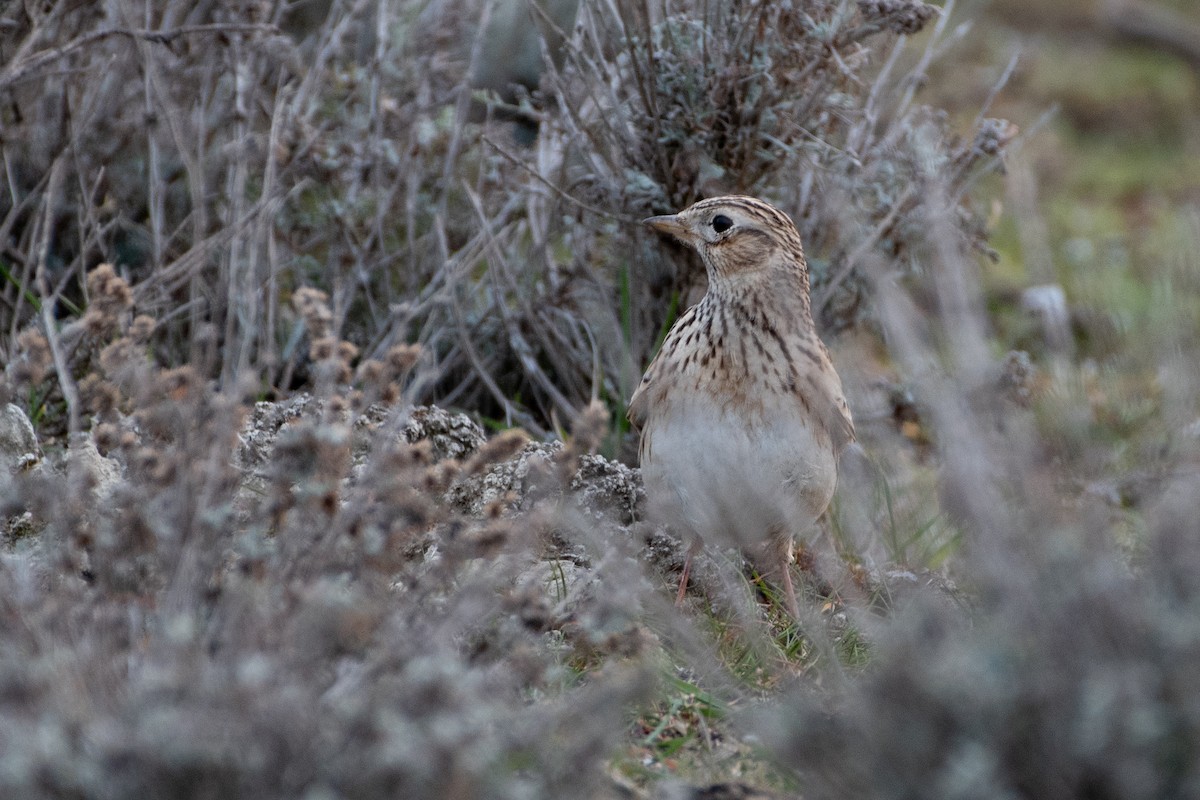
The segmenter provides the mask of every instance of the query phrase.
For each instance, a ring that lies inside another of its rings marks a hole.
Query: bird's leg
[[[795,560],[794,539],[790,530],[783,526],[773,526],[768,530],[767,545],[767,552],[770,557],[769,560],[778,563],[788,611],[794,620],[799,620],[798,606],[790,571],[790,564]]]
[[[693,556],[693,552],[690,547],[686,554],[678,588],[675,605],[677,608],[681,608],[684,602]]]
[[[694,556],[703,546],[698,538],[688,543],[676,598],[676,607],[681,608],[684,601],[692,564]]]
[[[790,614],[794,620],[799,621],[799,616],[798,605],[794,590],[793,584],[788,563],[785,562],[782,566],[782,581],[785,592],[785,601]]]

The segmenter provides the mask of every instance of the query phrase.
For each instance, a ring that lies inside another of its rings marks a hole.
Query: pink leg
[[[675,606],[680,609],[683,605],[690,573],[693,555],[693,550],[690,546],[687,551],[677,593]]]
[[[794,591],[793,583],[791,578],[789,565],[785,562],[782,566],[782,581],[785,592],[785,599],[788,610],[793,619],[799,621],[798,605]]]
[[[771,528],[768,532],[767,556],[772,560],[778,559],[785,596],[785,603],[790,614],[795,620],[799,620],[798,606],[790,572],[790,565],[796,558],[794,550],[794,541],[790,532],[781,526]],[[800,558],[804,557],[803,550]]]

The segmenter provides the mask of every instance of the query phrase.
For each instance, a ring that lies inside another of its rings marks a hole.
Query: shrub
[[[674,4],[581,4],[576,29],[561,32],[562,9],[530,26],[563,41],[537,91],[520,102],[541,128],[532,149],[509,140],[503,123],[474,124],[470,75],[485,75],[491,28],[476,26],[483,3],[332,3],[320,25],[309,19],[320,4],[288,17],[285,3],[205,4],[176,0],[144,13],[122,4],[17,9],[0,47],[10,193],[0,200],[5,246],[1,353],[14,354],[17,334],[32,322],[78,320],[92,299],[84,275],[104,262],[129,281],[136,311],[158,319],[150,344],[162,364],[190,363],[207,378],[254,381],[262,394],[284,393],[312,379],[291,294],[310,284],[331,296],[331,331],[374,359],[398,343],[420,344],[433,367],[419,393],[543,434],[599,396],[618,412],[671,315],[694,298],[697,271],[687,255],[642,232],[636,220],[723,190],[769,196],[797,218],[808,246],[827,325],[853,325],[869,305],[862,256],[877,251],[912,267],[926,247],[920,220],[923,180],[945,178],[960,201],[956,227],[978,244],[983,234],[967,197],[976,174],[994,165],[1012,131],[985,118],[960,141],[940,114],[915,103],[918,86],[944,30],[935,8],[919,2]],[[64,330],[61,357],[77,379],[87,373],[88,353]],[[901,39],[936,21],[927,49],[903,76],[908,50]],[[52,383],[40,400],[61,403]]]

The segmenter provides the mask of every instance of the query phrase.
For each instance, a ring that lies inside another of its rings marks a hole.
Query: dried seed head
[[[121,442],[121,430],[115,425],[111,423],[102,423],[96,427],[94,437],[98,452],[104,455],[112,451],[120,448]]]
[[[433,444],[427,440],[422,440],[413,444],[401,443],[389,450],[388,455],[389,468],[394,468],[398,470],[402,470],[417,466],[424,466],[433,463]]]
[[[92,414],[101,417],[109,416],[114,412],[120,400],[120,393],[115,385],[105,380],[98,373],[89,373],[79,384],[80,393],[85,405]]]
[[[488,502],[484,508],[483,514],[484,518],[493,520],[501,518],[506,510],[513,506],[517,499],[515,492],[506,492],[501,496]]]
[[[107,316],[97,309],[90,308],[83,314],[82,323],[89,335],[99,338],[116,329],[116,321]]]
[[[359,380],[368,385],[374,387],[386,382],[387,378],[387,365],[383,362],[375,359],[371,359],[361,364],[358,371]]]
[[[126,337],[121,337],[107,345],[100,351],[99,362],[101,367],[108,376],[118,376],[124,368],[143,361],[142,355],[139,349],[132,340]]]
[[[485,525],[468,529],[459,540],[475,557],[484,557],[495,554],[499,550],[510,540],[513,532],[512,522],[494,516]]]
[[[17,383],[40,384],[46,376],[52,364],[52,357],[48,342],[41,332],[32,327],[21,332],[17,338],[18,357],[12,365],[12,377]]]
[[[158,376],[156,381],[159,396],[164,396],[176,402],[182,402],[186,400],[198,398],[203,385],[201,378],[191,365],[162,371]]]
[[[309,356],[314,361],[326,361],[333,357],[337,344],[337,340],[329,336],[325,336],[318,338],[314,338],[310,347]]]
[[[86,282],[89,299],[88,307],[82,320],[85,329],[92,335],[98,337],[114,335],[121,328],[121,315],[134,305],[132,291],[127,281],[117,275],[111,264],[101,264],[88,273]]]
[[[328,296],[325,292],[309,287],[302,287],[295,292],[292,299],[293,308],[303,317],[305,325],[311,339],[315,340],[325,338],[330,336],[332,324],[332,313],[328,305]]]
[[[389,349],[386,355],[386,359],[397,377],[402,376],[412,369],[419,359],[422,352],[421,346],[414,344],[400,344]]]
[[[507,459],[529,443],[530,437],[526,432],[520,429],[510,429],[500,433],[482,445],[466,464],[465,471],[468,475],[474,475],[481,472],[491,465]]]
[[[453,481],[460,473],[460,463],[454,460],[448,459],[439,462],[427,468],[424,473],[421,487],[427,492],[440,495],[445,492]]]
[[[861,13],[869,20],[875,21],[895,33],[902,35],[909,35],[919,32],[939,11],[937,7],[917,0],[859,0],[858,5]]]
[[[156,321],[151,317],[147,315],[138,315],[131,324],[128,333],[129,337],[135,342],[141,345],[146,344],[156,328]]]
[[[99,302],[110,305],[114,308],[122,310],[130,308],[133,303],[132,291],[127,281],[116,274],[112,264],[105,263],[97,266],[87,276],[87,288],[93,305]]]
[[[325,379],[330,380],[337,384],[346,384],[350,382],[353,375],[352,363],[359,353],[357,346],[347,341],[340,341],[332,337],[326,337],[314,342],[311,350],[311,354],[314,360],[320,362],[318,374]]]
[[[973,150],[987,156],[993,156],[1003,151],[1006,147],[1019,134],[1019,128],[1007,120],[995,118],[987,118],[982,121],[973,142]]]
[[[577,418],[573,427],[572,440],[569,446],[574,456],[594,452],[599,446],[608,431],[609,417],[609,412],[606,406],[598,400],[593,400]]]
[[[330,491],[344,477],[351,458],[350,431],[346,426],[333,423],[317,423],[310,421],[300,421],[282,428],[276,440],[273,462],[274,480],[281,485],[315,481],[329,484]]]
[[[169,483],[175,474],[174,464],[171,459],[161,452],[151,447],[142,447],[135,453],[132,465],[135,471],[146,477],[153,483],[161,485]]]

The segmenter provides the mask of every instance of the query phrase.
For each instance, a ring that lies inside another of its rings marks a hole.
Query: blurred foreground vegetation
[[[0,795],[28,797],[738,797],[754,789],[795,797],[1200,797],[1200,529],[1200,61],[1188,54],[1200,22],[1192,3],[862,1],[483,3],[472,0],[12,3],[0,17],[0,243],[0,395],[5,411],[0,484]],[[703,291],[703,271],[690,254],[644,232],[637,220],[726,191],[762,195],[789,211],[805,237],[821,324],[847,386],[864,451],[844,463],[840,496],[805,552],[806,611],[795,621],[735,553],[708,553],[685,610],[669,605],[682,554],[671,536],[643,521],[624,403],[670,322]]]

